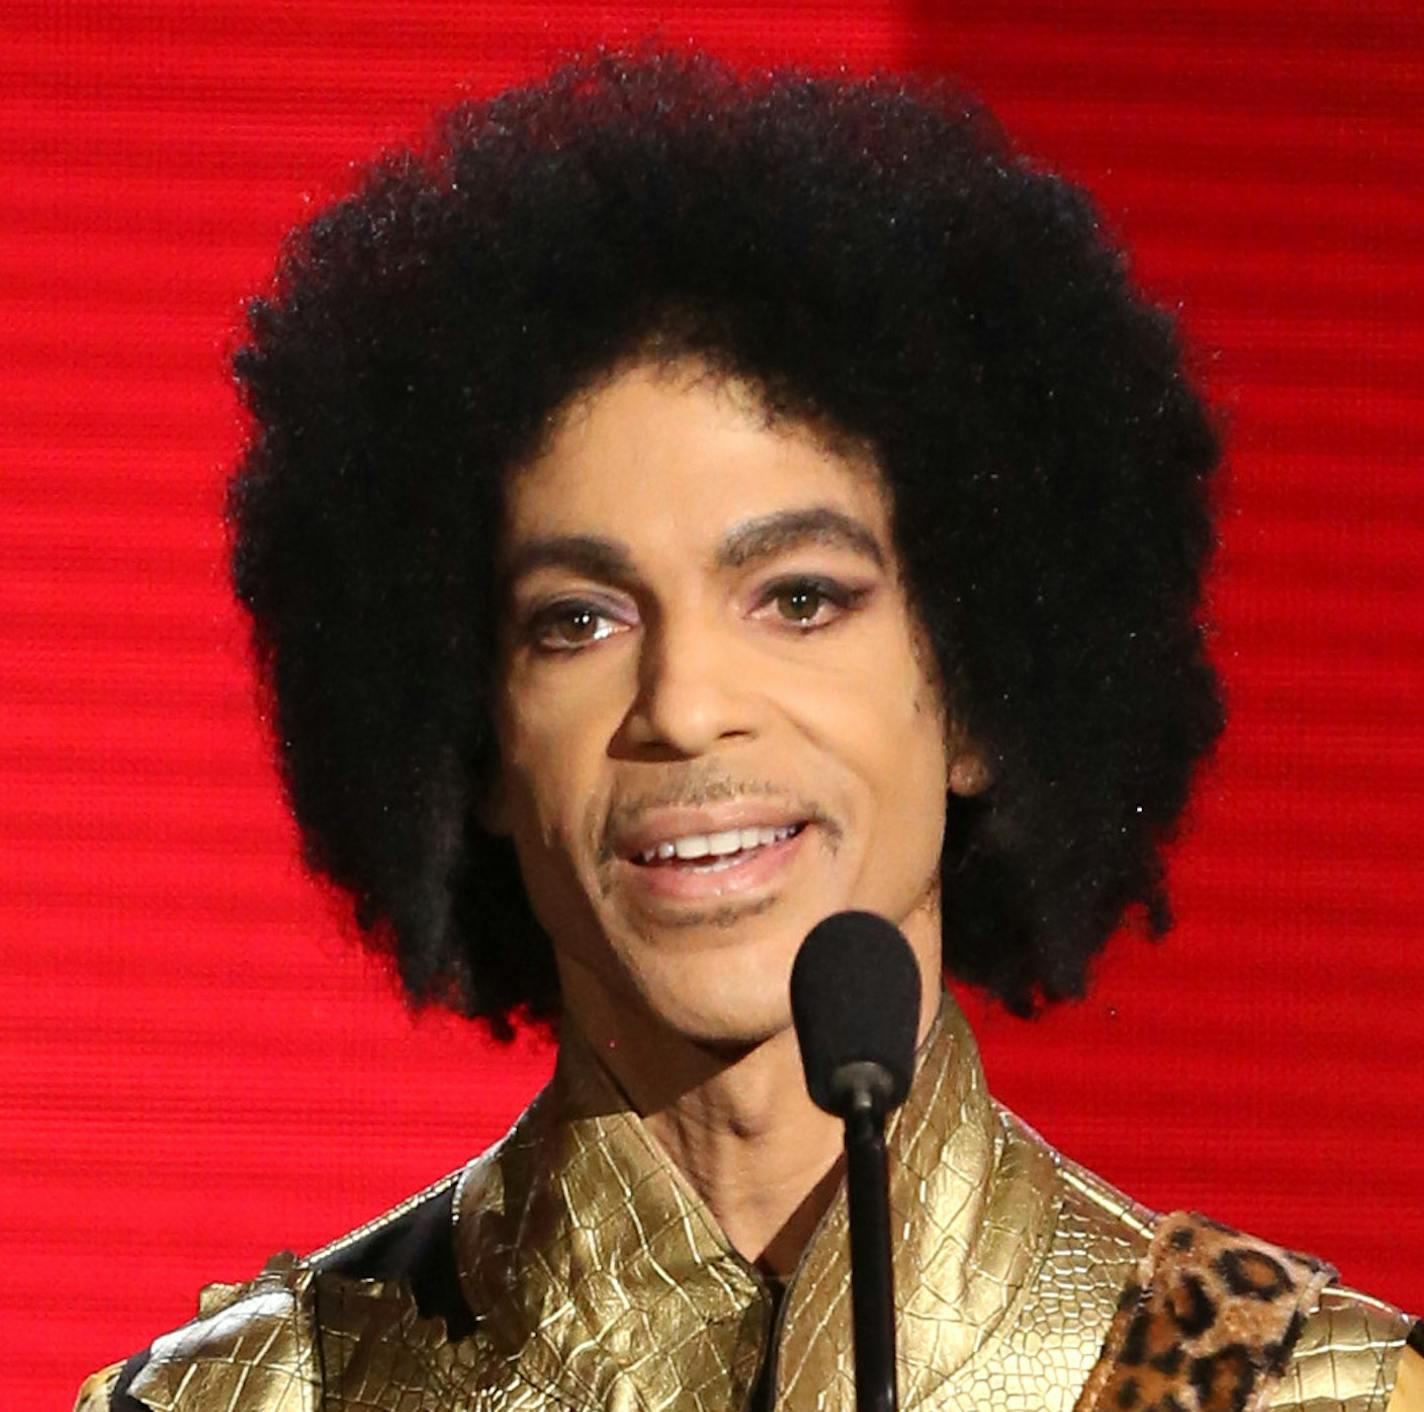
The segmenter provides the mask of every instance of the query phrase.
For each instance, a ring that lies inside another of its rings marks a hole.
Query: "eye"
[[[575,651],[602,640],[620,630],[620,625],[600,606],[582,601],[568,601],[550,605],[540,610],[530,619],[527,630],[528,639],[537,650],[555,652]]]
[[[803,631],[827,626],[855,607],[868,590],[851,588],[829,579],[803,576],[779,581],[768,586],[763,596],[762,604],[774,604],[778,620]]]

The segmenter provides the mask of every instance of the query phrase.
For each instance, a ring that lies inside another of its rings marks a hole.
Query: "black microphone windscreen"
[[[843,1064],[866,1060],[882,1065],[892,1078],[891,1108],[905,1099],[913,1073],[921,990],[918,967],[908,943],[895,925],[877,914],[848,910],[828,917],[811,930],[796,956],[790,983],[791,1006],[810,1095],[819,1107],[833,1112],[832,1078]]]

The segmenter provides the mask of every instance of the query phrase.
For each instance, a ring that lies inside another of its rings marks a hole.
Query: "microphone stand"
[[[843,1064],[832,1079],[837,1111],[844,1120],[850,1236],[851,1283],[857,1412],[896,1412],[898,1404],[892,1267],[887,1165],[884,1131],[891,1081],[885,1068],[870,1061]]]

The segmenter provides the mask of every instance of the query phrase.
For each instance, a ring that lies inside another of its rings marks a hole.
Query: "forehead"
[[[556,418],[539,454],[514,472],[507,490],[502,556],[505,569],[523,541],[552,534],[588,533],[612,536],[652,552],[671,535],[684,550],[693,539],[719,539],[734,525],[791,510],[824,508],[863,524],[888,552],[889,496],[872,452],[846,437],[789,416],[772,416],[753,387],[692,361],[665,366],[642,362],[620,370],[573,400]]]

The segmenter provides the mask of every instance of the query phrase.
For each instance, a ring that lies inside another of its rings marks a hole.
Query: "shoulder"
[[[425,1317],[439,1316],[452,1337],[474,1323],[460,1295],[451,1231],[454,1195],[460,1175],[458,1171],[306,1258],[276,1255],[253,1281],[210,1285],[200,1293],[197,1317],[128,1359],[95,1373],[81,1388],[75,1412],[182,1412],[213,1407],[241,1408],[245,1412],[305,1412],[319,1404],[322,1357],[319,1300],[322,1288],[364,1289],[383,1297],[397,1319],[402,1305]]]
[[[1424,1412],[1424,1328],[1396,1307],[1334,1282],[1335,1271],[1323,1263],[1183,1211],[1159,1217],[1086,1169],[1050,1149],[1059,1196],[1056,1228],[1044,1265],[1055,1299],[1071,1289],[1072,1303],[1097,1340],[1093,1378],[1103,1385],[1093,1406],[1173,1405],[1146,1395],[1158,1384],[1171,1391],[1181,1379],[1218,1382],[1245,1377],[1247,1363],[1259,1365],[1248,1379],[1260,1397],[1263,1378],[1275,1382],[1262,1406],[1274,1412]],[[1030,1128],[1004,1114],[1017,1137],[1047,1147]]]
[[[243,1408],[288,1412],[311,1406],[315,1375],[315,1347],[309,1325],[309,1291],[311,1271],[289,1255],[274,1257],[255,1280],[239,1285],[209,1285],[201,1292],[197,1317],[153,1342],[147,1349],[89,1379],[81,1390],[76,1412],[141,1412],[145,1408],[172,1410],[233,1405],[240,1390]]]
[[[1298,1408],[1353,1412],[1424,1412],[1424,1334],[1417,1323],[1396,1307],[1339,1284],[1328,1286],[1304,1325],[1295,1354],[1270,1406],[1277,1412]]]

